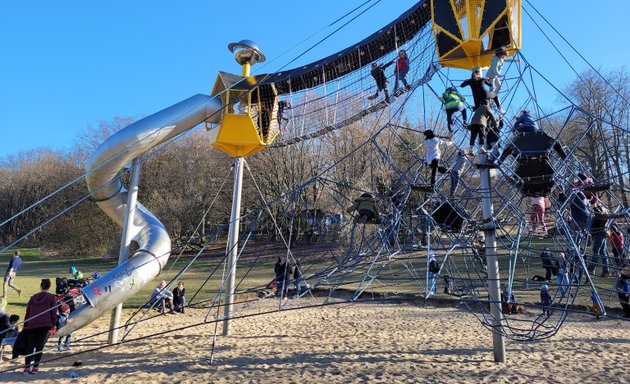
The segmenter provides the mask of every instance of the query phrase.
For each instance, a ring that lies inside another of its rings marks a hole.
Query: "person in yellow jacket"
[[[442,96],[438,98],[444,105],[447,117],[447,125],[449,133],[452,134],[453,132],[454,114],[457,112],[461,112],[463,121],[463,126],[467,128],[467,111],[464,104],[466,100],[457,90],[455,87],[450,87],[445,90]]]
[[[379,224],[380,222],[379,216],[378,212],[376,208],[376,202],[373,196],[369,193],[363,193],[362,195],[355,199],[353,205],[347,208],[346,212],[351,213],[357,210],[358,215],[355,219],[355,223],[361,223],[359,224],[370,223]]]

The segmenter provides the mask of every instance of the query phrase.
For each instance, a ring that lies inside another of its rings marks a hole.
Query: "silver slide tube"
[[[221,99],[199,94],[127,126],[104,141],[95,151],[88,162],[86,179],[88,187],[99,207],[119,225],[123,223],[127,201],[127,192],[119,178],[120,173],[131,161],[168,140],[192,128],[206,120],[211,123],[220,123]],[[138,243],[139,249],[126,261],[82,289],[85,304],[78,306],[70,316],[73,321],[60,329],[58,335],[63,336],[83,327],[135,294],[159,274],[170,256],[171,242],[164,225],[149,211],[138,202],[135,212],[133,224],[129,228],[132,240]]]

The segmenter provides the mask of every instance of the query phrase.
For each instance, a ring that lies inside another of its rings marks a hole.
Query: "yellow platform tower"
[[[276,90],[273,84],[260,84],[258,78],[250,75],[250,66],[254,64],[265,60],[264,56],[250,40],[229,44],[229,48],[235,55],[236,61],[242,65],[242,76],[223,72],[219,73],[211,94],[213,96],[220,95],[223,104],[221,124],[214,126],[209,124],[207,128],[211,143],[214,147],[234,157],[246,157],[266,148],[279,135],[278,110],[278,99]]]
[[[445,67],[469,69],[489,66],[490,60],[496,49],[504,47],[510,56],[521,47],[521,0],[431,0],[431,7],[433,28],[440,64]]]

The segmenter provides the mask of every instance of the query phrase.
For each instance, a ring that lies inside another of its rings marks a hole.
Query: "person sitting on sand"
[[[516,314],[522,311],[523,309],[522,305],[516,300],[514,293],[510,290],[507,285],[501,296],[502,297],[502,301],[504,305],[504,312],[511,314]]]
[[[174,309],[176,312],[180,312],[184,315],[185,299],[185,292],[184,283],[183,281],[179,281],[177,286],[173,291],[173,299]]]
[[[13,341],[17,335],[18,331],[17,321],[21,318],[17,315],[10,315],[5,311],[5,307],[6,303],[4,301],[0,306],[0,343],[4,338],[9,339],[13,338]]]
[[[159,284],[153,291],[151,295],[150,304],[152,306],[156,306],[160,312],[166,313],[166,308],[168,304],[169,312],[167,313],[174,314],[173,298],[173,294],[166,288],[166,284],[165,280],[161,280]]]

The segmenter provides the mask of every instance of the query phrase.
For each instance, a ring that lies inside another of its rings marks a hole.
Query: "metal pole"
[[[423,238],[426,238],[427,246],[427,255],[426,270],[425,293],[425,299],[429,298],[431,294],[431,288],[433,288],[429,286],[429,256],[432,252],[431,251],[431,246],[430,225],[431,223],[429,218],[425,215],[425,221],[426,225],[424,230],[427,235],[423,235]]]
[[[491,190],[490,175],[490,168],[486,166],[487,162],[486,155],[480,155],[482,166],[479,167],[482,198],[482,205],[484,221],[485,246],[486,252],[488,280],[488,289],[490,305],[490,310],[492,317],[491,324],[494,329],[500,328],[502,319],[500,292],[499,268],[498,259],[496,252],[496,230],[495,225]],[[504,336],[498,332],[492,332],[493,342],[494,362],[506,363],[505,352],[505,343]]]
[[[126,210],[123,224],[118,263],[120,265],[128,259],[129,247],[131,241],[132,233],[131,228],[133,224],[137,202],[138,188],[140,177],[140,158],[135,158],[132,162],[132,169],[130,183],[128,191]],[[112,311],[108,336],[108,343],[113,344],[118,342],[118,330],[120,323],[122,308],[122,303],[119,303]]]
[[[231,333],[231,320],[233,309],[235,282],[236,266],[237,262],[239,231],[241,204],[241,199],[243,172],[244,158],[239,157],[234,159],[234,183],[232,207],[230,220],[228,250],[227,282],[225,300],[223,328],[223,335],[228,337]]]

